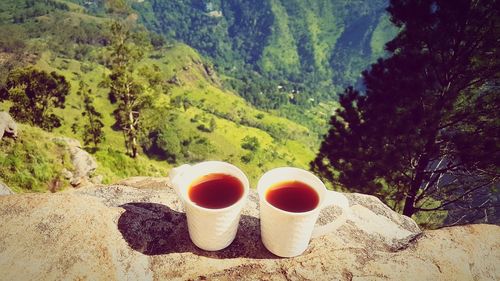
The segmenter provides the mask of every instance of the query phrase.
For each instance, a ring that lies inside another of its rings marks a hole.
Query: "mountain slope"
[[[268,0],[250,1],[246,0],[224,1],[181,1],[151,0],[136,2],[131,6],[141,15],[141,19],[148,28],[183,41],[213,59],[219,69],[229,76],[238,77],[246,77],[248,71],[257,71],[262,76],[283,84],[280,80],[285,80],[297,87],[301,87],[302,94],[317,100],[330,99],[347,84],[353,84],[358,80],[360,72],[385,53],[379,47],[395,36],[397,30],[388,23],[384,10],[387,4],[386,0],[365,1],[323,0],[319,1],[297,0]],[[253,91],[251,95],[258,95],[264,86]],[[253,102],[261,107],[266,104]]]
[[[26,9],[26,4],[8,0],[3,7],[7,6],[0,28],[6,26],[18,28],[25,36],[22,41],[23,49],[18,51],[20,56],[33,58],[14,65],[4,65],[7,72],[14,67],[32,65],[36,68],[63,74],[72,86],[64,109],[56,109],[55,113],[63,118],[63,125],[52,133],[82,140],[81,133],[72,131],[72,126],[75,122],[82,125],[82,97],[77,94],[78,86],[81,81],[87,83],[92,91],[96,109],[102,113],[106,140],[93,155],[99,163],[96,173],[104,176],[104,182],[112,182],[125,177],[141,175],[165,176],[169,168],[176,165],[211,159],[228,161],[242,167],[254,184],[263,171],[279,166],[289,165],[307,168],[318,142],[317,135],[305,127],[287,119],[255,108],[239,96],[223,87],[213,65],[200,56],[195,50],[183,44],[172,41],[156,49],[151,48],[145,49],[146,57],[137,68],[137,79],[146,84],[141,72],[157,67],[155,74],[165,87],[148,89],[155,97],[153,105],[143,111],[141,119],[141,146],[146,148],[136,160],[125,155],[122,132],[113,129],[114,119],[111,112],[116,108],[108,99],[108,89],[99,85],[110,71],[104,66],[107,51],[106,45],[109,40],[105,31],[112,17],[90,13],[88,8],[64,1],[56,2],[68,4],[61,9],[42,6],[42,12],[28,16],[20,22],[13,22],[13,16]],[[149,144],[159,135],[166,141],[160,149]],[[1,46],[3,56],[15,60],[15,53]],[[21,128],[26,135],[34,134],[38,129],[26,125]],[[14,188],[28,189],[15,180],[7,180],[7,184]],[[2,102],[0,110],[8,110],[10,102]],[[0,155],[14,155],[2,149]],[[52,134],[42,135],[45,142]]]

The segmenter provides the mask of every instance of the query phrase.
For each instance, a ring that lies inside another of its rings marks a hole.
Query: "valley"
[[[85,120],[82,116],[83,98],[78,92],[82,81],[90,89],[96,110],[102,114],[104,140],[97,149],[85,147],[99,163],[95,175],[103,175],[103,183],[111,183],[130,176],[165,176],[170,168],[177,165],[211,159],[232,162],[247,173],[253,186],[264,171],[281,166],[294,166],[307,169],[319,146],[320,138],[326,131],[329,117],[337,106],[336,96],[342,89],[343,83],[355,83],[359,71],[384,52],[380,46],[392,37],[394,30],[387,27],[387,18],[382,16],[385,1],[372,4],[319,1],[310,7],[308,1],[261,1],[265,11],[245,1],[212,1],[205,5],[197,2],[181,1],[177,3],[162,1],[85,1],[53,0],[44,2],[7,0],[1,4],[0,21],[4,35],[0,43],[2,84],[10,71],[24,66],[63,75],[72,87],[63,108],[54,109],[55,114],[62,117],[62,125],[51,132],[43,132],[45,146],[52,146],[50,139],[55,136],[65,136],[82,141],[81,129]],[[127,156],[122,132],[116,128],[113,113],[116,106],[109,101],[107,87],[110,23],[119,19],[133,26],[133,30],[147,42],[140,50],[145,54],[134,75],[154,101],[140,113],[140,154],[135,160]],[[60,176],[56,170],[42,176],[21,165],[8,166],[14,152],[5,143],[0,146],[1,177],[18,192],[33,191],[29,187],[33,182],[49,184],[51,180]],[[26,145],[36,145],[37,128],[24,124],[21,129]],[[344,12],[352,9],[351,5],[359,5],[361,17]],[[40,162],[49,163],[62,160],[46,154]],[[0,110],[9,111],[10,101],[0,102]],[[344,31],[352,31],[351,24],[359,29],[348,38]],[[6,176],[10,173],[25,173],[25,177]],[[341,67],[331,68],[334,56]],[[344,77],[343,82],[334,83],[335,77]],[[354,16],[365,23],[351,22]],[[349,53],[343,53],[339,48],[350,49]]]

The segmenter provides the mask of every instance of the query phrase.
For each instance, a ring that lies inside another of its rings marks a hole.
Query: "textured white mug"
[[[271,170],[264,174],[259,180],[257,188],[260,200],[260,215],[261,237],[263,243],[268,250],[274,254],[281,257],[293,257],[302,254],[308,246],[312,233],[319,234],[331,231],[340,226],[345,222],[350,215],[350,210],[348,201],[346,197],[340,193],[327,190],[322,181],[312,173],[301,169],[289,167],[284,167]],[[307,212],[288,212],[273,206],[266,199],[266,193],[270,187],[278,183],[287,181],[297,181],[302,182],[313,188],[317,193],[319,197],[319,202],[315,209]],[[342,209],[342,215],[334,221],[326,225],[315,228],[315,223],[322,208],[332,205],[336,205]]]
[[[196,246],[204,250],[211,251],[215,251],[223,249],[230,245],[234,239],[236,235],[239,223],[241,211],[246,202],[249,191],[249,182],[246,176],[240,169],[233,165],[225,162],[215,161],[207,161],[192,165],[185,165],[172,169],[169,176],[171,182],[178,195],[182,200],[187,218],[188,229],[191,240]],[[188,196],[188,190],[193,181],[203,176],[214,173],[225,174],[235,177],[242,183],[244,190],[243,194],[239,200],[230,206],[225,208],[215,209],[204,208],[194,203]]]

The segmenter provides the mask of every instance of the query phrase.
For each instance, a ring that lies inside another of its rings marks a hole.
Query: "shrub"
[[[241,148],[252,151],[256,151],[260,148],[260,144],[258,139],[255,137],[245,136],[242,140]]]

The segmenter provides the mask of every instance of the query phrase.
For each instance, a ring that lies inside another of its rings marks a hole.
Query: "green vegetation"
[[[113,146],[105,143],[93,155],[96,159],[98,163],[98,167],[95,172],[95,174],[104,176],[103,183],[107,184],[115,182],[119,180],[133,176],[144,176],[165,177],[168,173],[168,169],[173,167],[164,161],[158,161],[139,155],[135,158],[131,158],[122,150],[113,148]]]
[[[270,73],[279,77],[285,77],[289,75],[298,75],[300,63],[296,44],[289,26],[289,18],[284,8],[278,0],[271,1],[271,10],[274,15],[275,22],[273,31],[268,39],[269,44],[263,50],[259,64],[261,69],[265,73]]]
[[[80,69],[85,63],[73,60],[55,59],[53,65],[71,78],[70,82],[76,83],[81,78],[96,89],[94,96],[96,109],[100,112],[109,112],[103,115],[104,129],[106,140],[95,154],[100,166],[97,173],[104,174],[109,181],[133,175],[165,175],[168,168],[177,164],[200,161],[207,159],[216,159],[230,161],[236,164],[242,163],[240,158],[245,152],[241,147],[241,138],[249,133],[274,147],[262,151],[260,156],[255,158],[255,162],[246,163],[246,171],[254,182],[266,167],[282,166],[288,163],[305,168],[313,156],[313,148],[307,144],[315,141],[315,135],[309,133],[308,129],[285,119],[255,109],[240,97],[220,89],[207,74],[201,57],[192,49],[182,44],[177,44],[160,52],[162,60],[152,59],[155,55],[151,54],[140,65],[149,65],[154,62],[160,67],[163,80],[171,80],[174,76],[180,85],[168,83],[168,94],[163,93],[158,96],[151,107],[145,109],[141,118],[141,139],[139,143],[144,151],[145,155],[140,155],[136,165],[120,156],[123,139],[121,132],[114,131],[111,127],[114,123],[114,118],[109,113],[115,109],[107,98],[106,89],[97,86],[100,76],[108,71],[102,66],[96,64],[90,72],[74,75],[72,69]],[[73,109],[79,109],[80,103],[77,95],[72,93],[68,98],[65,114],[67,121],[79,117]],[[69,124],[65,123],[58,131],[64,134],[79,138],[71,133]],[[289,134],[296,140],[288,141],[286,146],[282,147],[279,140]],[[52,68],[45,59],[50,55],[44,55],[37,65]],[[256,162],[264,162],[266,157],[273,159],[268,163],[264,163],[257,167]],[[296,156],[291,156],[295,148],[303,150]],[[60,65],[69,65],[68,70],[63,69]],[[201,124],[209,130],[199,130]],[[125,166],[134,167],[127,170]],[[148,162],[153,163],[151,169]],[[181,100],[182,104],[175,103]],[[278,151],[270,153],[273,149]]]
[[[495,186],[498,186],[500,139],[496,132],[500,131],[500,99],[497,86],[500,75],[500,67],[498,42],[500,17],[495,1],[482,1],[481,5],[465,0],[459,5],[443,0],[432,3],[392,1],[390,6],[391,20],[400,27],[404,27],[397,37],[385,46],[392,56],[385,59],[381,59],[363,74],[366,91],[362,93],[349,86],[340,98],[341,106],[332,117],[330,123],[331,127],[321,146],[319,153],[312,165],[312,169],[329,181],[355,191],[377,195],[396,210],[409,217],[421,213],[418,219],[427,220],[434,214],[439,224],[447,212],[456,214],[453,224],[460,223],[466,216],[471,220],[478,220],[469,214],[471,210],[481,210],[486,216],[495,217],[497,205]],[[433,222],[426,221],[431,227]]]
[[[142,110],[136,129],[139,156],[133,161],[125,155],[123,131],[112,114],[117,107],[108,100],[110,80],[104,81],[111,73],[108,69],[111,65],[109,45],[112,39],[109,27],[112,17],[124,17],[131,11],[123,1],[26,1],[8,0],[0,2],[0,55],[4,62],[0,67],[0,78],[20,67],[34,65],[34,69],[61,74],[72,87],[65,100],[65,108],[54,108],[54,115],[65,116],[55,133],[79,139],[86,145],[91,145],[91,135],[93,147],[87,147],[99,161],[97,173],[105,176],[105,183],[135,175],[152,175],[163,176],[172,165],[209,159],[227,160],[241,166],[254,182],[264,170],[278,166],[291,165],[306,168],[319,144],[317,136],[325,133],[326,118],[335,106],[335,101],[321,101],[335,94],[328,78],[331,53],[343,29],[345,8],[324,2],[306,4],[302,1],[212,1],[207,5],[201,1],[148,1],[132,3],[132,8],[139,12],[141,19],[153,32],[147,32],[128,17],[134,35],[144,42],[143,59],[137,62],[129,77],[137,82],[148,96],[155,97]],[[103,125],[85,127],[91,106]],[[257,140],[259,147],[253,151],[241,147],[246,137]],[[77,92],[81,82],[89,85],[87,104]],[[172,37],[185,41],[214,61],[209,61],[188,46],[174,42]],[[6,111],[15,104],[4,100],[0,108]],[[93,136],[106,135],[105,140],[96,145]],[[369,13],[375,6],[364,6],[363,13]],[[267,111],[257,110],[251,105],[255,105]],[[292,56],[283,56],[290,51]],[[222,17],[216,12],[222,10]]]
[[[62,172],[65,168],[69,170],[72,168],[70,156],[67,150],[64,146],[55,143],[51,140],[54,135],[46,132],[38,128],[25,125],[18,125],[20,133],[17,141],[7,138],[2,139],[0,143],[0,177],[14,192],[32,192],[59,191],[69,184],[62,176]]]
[[[53,108],[64,108],[65,104],[65,97],[69,94],[70,86],[64,77],[54,72],[49,73],[30,68],[18,69],[9,74],[5,87],[0,90],[0,101],[8,100],[12,102],[9,112],[16,120],[23,122],[29,122],[32,126],[37,126],[50,131],[53,129],[61,126],[61,118],[52,113]]]
[[[103,79],[111,74],[109,68],[111,64],[109,44],[111,40],[109,29],[111,22],[110,18],[97,16],[87,7],[67,2],[69,10],[52,9],[42,16],[26,17],[23,23],[12,25],[12,18],[8,15],[0,25],[13,26],[20,29],[26,35],[23,40],[25,56],[32,59],[19,61],[17,65],[4,69],[8,73],[19,66],[30,65],[35,69],[49,73],[53,71],[65,78],[71,89],[65,99],[65,108],[54,108],[54,114],[63,117],[60,127],[54,129],[54,134],[67,136],[82,141],[97,160],[98,166],[96,173],[104,176],[104,184],[132,176],[165,176],[172,166],[211,159],[228,161],[241,167],[248,175],[253,186],[265,170],[279,166],[290,165],[307,168],[308,163],[314,156],[313,150],[318,144],[317,133],[284,117],[278,117],[279,112],[270,113],[256,109],[244,99],[222,86],[223,81],[214,70],[214,65],[187,46],[148,32],[131,22],[133,35],[144,39],[143,57],[136,65],[132,74],[133,79],[143,86],[145,93],[155,97],[143,108],[138,124],[138,154],[135,159],[129,158],[123,145],[124,137],[113,115],[116,107],[109,99],[109,80]],[[97,146],[81,133],[87,121],[81,113],[88,111],[87,103],[82,102],[87,94],[94,112],[101,113],[102,132],[107,137]],[[18,180],[5,180],[8,185],[26,190],[43,191],[36,186],[42,186],[58,176],[52,175],[27,185]],[[253,154],[252,159],[241,160],[249,151],[241,147],[245,136],[257,139],[260,146]],[[25,7],[17,1],[1,2],[12,9],[7,15]],[[36,128],[25,125],[21,128],[24,135],[37,132]],[[0,110],[8,110],[13,104],[7,100],[0,104]],[[14,63],[16,59],[10,51],[3,55]],[[50,143],[51,134],[42,134],[43,142]],[[21,169],[27,174],[32,174],[30,167],[26,166]],[[79,90],[81,82],[88,85],[88,90]],[[63,22],[72,28],[61,28]],[[311,116],[315,116],[314,110],[310,108]],[[297,120],[301,116],[296,109]],[[284,92],[279,95],[285,97],[288,93]],[[72,125],[78,123],[78,130]]]
[[[388,42],[396,36],[399,30],[392,24],[390,20],[389,15],[383,15],[380,19],[378,24],[373,32],[373,36],[372,36],[370,44],[372,52],[372,58],[376,59],[387,56],[384,48],[386,43]]]
[[[470,7],[468,15],[454,14],[458,6],[437,0],[444,9],[416,5],[409,10],[407,2],[393,1],[390,10],[398,27],[393,25],[384,9],[388,1],[235,0],[231,1],[167,0],[133,1],[123,0],[90,1],[82,0],[3,0],[0,4],[0,110],[8,110],[20,124],[20,141],[7,140],[0,142],[0,178],[17,192],[62,190],[67,184],[61,174],[64,168],[72,170],[66,148],[51,141],[54,136],[66,136],[79,139],[98,162],[97,174],[104,175],[104,184],[132,176],[165,176],[172,166],[207,160],[224,160],[241,167],[249,177],[252,187],[263,172],[278,166],[293,166],[307,168],[320,144],[319,137],[332,125],[312,167],[328,181],[328,186],[375,194],[395,209],[414,216],[425,227],[437,227],[455,214],[452,207],[468,207],[487,202],[482,196],[498,169],[492,161],[500,143],[489,132],[498,131],[498,98],[494,95],[498,82],[497,48],[498,28],[485,31],[490,25],[481,25],[474,19],[479,13],[486,22],[496,9],[482,10],[481,5]],[[348,84],[367,90],[365,95],[349,88],[337,103],[337,93]],[[456,177],[446,181],[440,180],[445,173]],[[363,77],[366,85],[361,85],[360,72],[368,68]],[[328,118],[336,108],[336,113],[328,125]],[[466,171],[469,176],[454,175]],[[468,50],[473,45],[481,50]],[[490,24],[498,27],[498,19]],[[407,15],[398,19],[398,12]]]
[[[103,132],[104,123],[102,121],[102,114],[96,110],[94,105],[92,96],[92,92],[85,83],[81,80],[79,90],[76,94],[83,97],[84,110],[83,110],[81,115],[85,118],[84,124],[82,130],[82,134],[84,145],[88,145],[91,143],[93,143],[95,151],[99,144],[105,140],[105,136]],[[79,123],[78,121],[72,124],[72,131],[76,134],[79,129]]]
[[[260,148],[260,144],[257,138],[256,137],[252,137],[246,136],[242,139],[242,145],[240,146],[244,149],[246,149],[252,151],[256,151]]]
[[[344,85],[358,81],[360,72],[382,55],[380,47],[397,33],[387,25],[387,17],[383,11],[387,1],[344,1],[266,0],[250,1],[246,0],[224,1],[180,1],[152,0],[133,4],[132,7],[139,13],[144,24],[150,29],[185,42],[203,54],[213,59],[216,68],[225,75],[224,85],[233,90],[257,107],[267,110],[277,110],[291,104],[306,108],[314,107],[320,102],[333,99]]]
[[[135,35],[125,23],[114,21],[111,26],[111,40],[110,69],[111,71],[107,85],[110,89],[109,96],[110,102],[118,104],[113,113],[117,124],[125,135],[125,146],[128,154],[134,159],[138,153],[138,127],[141,110],[150,102],[150,97],[145,94],[144,87],[135,79],[134,74],[137,63],[143,59],[144,54],[141,49],[146,46],[141,46],[135,42]]]

